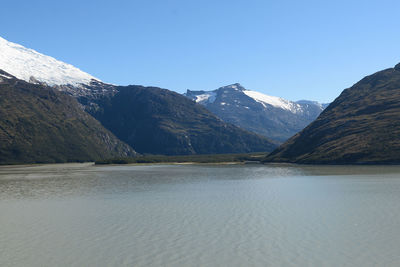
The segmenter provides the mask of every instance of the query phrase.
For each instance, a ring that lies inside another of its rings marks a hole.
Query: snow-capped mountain
[[[114,86],[104,83],[99,79],[71,65],[55,59],[55,58],[42,54],[32,49],[26,48],[23,46],[6,40],[0,36],[0,69],[20,79],[30,83],[39,83],[54,87],[76,97],[91,97],[95,98],[101,95],[115,92]]]
[[[304,100],[296,102],[290,101],[279,97],[271,96],[256,91],[248,90],[239,84],[233,84],[211,91],[193,91],[189,90],[183,95],[203,105],[220,118],[243,128],[260,134],[279,141],[284,141],[302,129],[315,119],[322,112],[326,105],[317,102]]]
[[[57,60],[56,59],[20,45],[6,40],[0,37],[0,69],[1,69],[11,74],[17,78],[29,82],[33,82],[38,81],[46,84],[50,86],[56,86],[67,85],[78,86],[82,84],[89,85],[92,80],[99,81],[100,80],[87,73],[86,73],[71,65]]]

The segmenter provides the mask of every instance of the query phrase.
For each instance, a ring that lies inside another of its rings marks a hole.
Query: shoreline
[[[77,167],[85,165],[98,167],[103,166],[129,166],[172,165],[237,165],[259,165],[275,167],[280,166],[284,167],[289,166],[310,167],[314,166],[323,167],[333,167],[337,166],[346,167],[376,166],[400,166],[400,163],[359,163],[339,164],[335,164],[307,163],[277,162],[248,161],[240,161],[202,162],[191,161],[183,162],[177,161],[143,162],[117,163],[97,163],[92,161],[90,162],[76,162],[54,163],[32,163],[10,164],[0,164],[0,169],[5,168],[26,168],[31,167],[52,166],[56,166],[60,165],[67,166],[71,166],[75,165]]]

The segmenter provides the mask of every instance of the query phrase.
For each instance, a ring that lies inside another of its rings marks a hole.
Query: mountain
[[[99,79],[92,76],[71,65],[55,59],[55,58],[42,54],[36,51],[6,40],[0,37],[0,69],[12,75],[17,78],[33,84],[39,84],[51,86],[60,91],[63,91],[75,97],[80,98],[92,99],[101,96],[115,93],[114,85],[104,83]]]
[[[366,77],[348,89],[344,90],[338,98],[328,106],[314,122],[277,149],[267,157],[266,161],[277,162],[344,164],[400,163],[400,63],[393,68],[387,69]]]
[[[0,38],[0,68],[19,79],[36,86],[35,88],[50,86],[63,93],[72,96],[79,101],[83,110],[91,114],[111,132],[134,148],[137,152],[159,154],[231,153],[240,152],[272,151],[276,147],[276,143],[264,137],[254,134],[222,121],[213,115],[202,106],[194,103],[183,96],[168,90],[151,87],[131,86],[126,87],[108,84],[70,65],[22,46]]]
[[[119,140],[90,115],[83,111],[79,103],[73,98],[50,87],[40,84],[32,84],[16,78],[10,74],[0,70],[0,164],[23,163],[89,161],[114,157],[133,156],[137,153],[127,145]]]
[[[278,141],[283,142],[301,130],[316,118],[324,110],[324,105],[317,102],[302,100],[304,101],[293,102],[277,97],[266,95],[256,91],[247,90],[239,84],[233,84],[211,91],[194,91],[188,90],[184,95],[194,101],[203,105],[211,112],[225,121],[231,123],[249,131],[251,131]]]
[[[154,87],[132,86],[121,86],[116,88],[118,92],[113,96],[105,97],[96,102],[99,108],[88,111],[119,138],[135,148],[138,152],[143,153],[175,155],[182,154],[240,153],[262,151],[272,151],[277,145],[276,143],[256,134],[248,132],[231,124],[224,122],[212,114],[202,106],[177,93],[164,89]]]

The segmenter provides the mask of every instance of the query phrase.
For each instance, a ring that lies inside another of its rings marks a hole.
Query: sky
[[[391,67],[400,62],[400,1],[385,0],[373,1],[363,0],[310,1],[228,0],[182,0],[78,1],[16,0],[1,2],[0,36],[6,39],[73,65],[105,82],[121,85],[136,84],[162,87],[182,93],[187,90],[212,90],[237,82],[249,89],[292,100],[308,99],[323,102],[333,101],[343,89],[348,88],[365,76],[380,70]]]

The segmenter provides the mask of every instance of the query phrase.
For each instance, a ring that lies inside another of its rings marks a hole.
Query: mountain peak
[[[38,83],[36,82],[44,83],[51,86],[57,86],[66,85],[79,86],[83,84],[89,85],[93,79],[99,81],[100,80],[92,76],[69,64],[59,61],[52,57],[44,55],[32,49],[27,48],[21,45],[8,41],[1,37],[0,38],[0,69],[24,81]]]
[[[241,91],[247,90],[239,83],[235,83],[230,85],[224,86],[218,89],[231,89]]]

